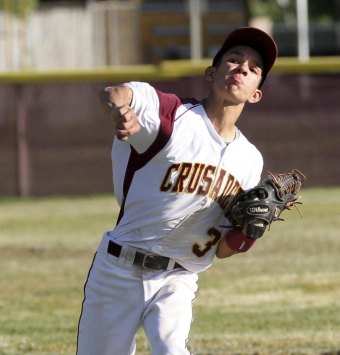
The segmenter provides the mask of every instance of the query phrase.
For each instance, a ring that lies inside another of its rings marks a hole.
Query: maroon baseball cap
[[[212,66],[216,66],[218,62],[224,54],[227,51],[231,48],[239,45],[248,46],[254,49],[261,55],[264,65],[262,73],[262,79],[260,84],[260,88],[261,87],[267,75],[274,64],[276,60],[278,53],[277,45],[273,39],[265,32],[257,28],[251,27],[244,27],[235,30],[228,35],[224,42],[222,46],[216,54],[213,60]]]

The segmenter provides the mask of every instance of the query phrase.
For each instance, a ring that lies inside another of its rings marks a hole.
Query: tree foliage
[[[39,0],[0,0],[0,10],[10,13],[14,14],[20,17],[26,17],[37,7]]]
[[[249,9],[252,17],[264,16],[269,17],[275,22],[288,22],[296,17],[296,1],[300,0],[248,0]],[[308,0],[309,17],[310,21],[323,23],[336,22],[340,22],[340,0]]]

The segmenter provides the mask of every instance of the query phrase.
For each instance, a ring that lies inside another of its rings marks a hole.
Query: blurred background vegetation
[[[4,10],[20,17],[25,17],[30,14],[33,10],[37,9],[39,2],[39,0],[0,0],[0,9]]]
[[[296,24],[296,0],[248,0],[248,4],[250,9],[250,13],[252,17],[263,16],[269,17],[272,21],[284,23],[288,25]],[[340,21],[340,0],[308,0],[309,16],[311,22],[327,25]]]
[[[278,44],[280,56],[298,56],[298,4],[307,3],[309,31],[310,51],[311,56],[340,55],[340,0],[150,0],[0,0],[0,48],[3,52],[0,56],[0,71],[24,69],[58,69],[89,68],[114,65],[158,63],[163,60],[190,59],[199,59],[212,57],[221,41],[229,31],[236,27],[254,25],[270,32]],[[194,52],[195,43],[199,43],[199,48]]]

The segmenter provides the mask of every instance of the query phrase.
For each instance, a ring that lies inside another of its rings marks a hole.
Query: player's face
[[[261,81],[262,75],[263,62],[259,53],[250,47],[244,46],[235,46],[226,52],[223,56],[219,65],[215,68],[213,68],[214,73],[213,74],[214,90],[217,95],[221,95],[229,101],[232,100],[235,104],[249,101],[250,102],[257,102],[257,95],[260,91],[258,87]]]

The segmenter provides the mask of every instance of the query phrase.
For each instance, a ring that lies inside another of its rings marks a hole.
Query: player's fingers
[[[127,140],[129,136],[131,136],[135,134],[140,131],[140,126],[136,124],[137,125],[135,125],[128,129],[117,129],[116,128],[115,133],[118,139],[125,140]]]
[[[120,130],[116,130],[115,134],[118,139],[123,141],[127,141],[129,136],[130,135],[126,132],[128,131]]]
[[[129,126],[124,125],[116,126],[115,128],[115,132],[116,136],[120,139],[125,138],[127,139],[128,137],[133,135],[140,131],[141,128],[139,123],[137,122],[132,125],[127,125]]]
[[[129,106],[125,105],[124,106],[116,107],[117,111],[118,109],[120,119],[122,122],[127,121],[130,119],[131,114],[133,111]]]
[[[121,109],[122,113],[116,122],[116,124],[117,128],[122,129],[120,128],[127,129],[127,130],[139,124],[139,121],[137,116],[134,111],[129,108],[127,111],[122,110]]]
[[[125,116],[120,119],[117,120],[115,124],[115,129],[118,130],[130,130],[136,124],[137,120],[127,117],[126,118]]]
[[[121,140],[127,140],[129,136],[133,135],[138,132],[141,128],[138,118],[134,111],[129,107],[122,107],[120,110],[120,116],[118,120],[116,120],[115,129],[117,138]]]

